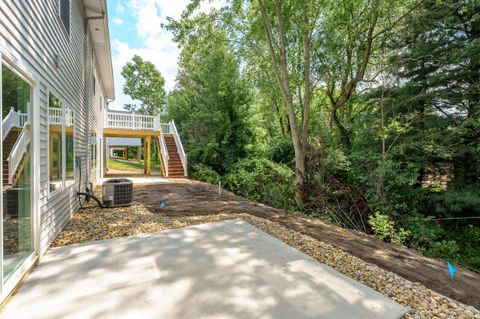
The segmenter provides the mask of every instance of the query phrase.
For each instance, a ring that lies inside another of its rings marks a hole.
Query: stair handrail
[[[160,145],[161,153],[165,171],[165,177],[167,177],[169,176],[168,169],[168,163],[169,159],[168,148],[167,150],[164,134],[163,132],[160,128],[160,136],[159,141],[160,139]]]
[[[184,176],[188,176],[187,173],[187,156],[185,152],[178,133],[174,120],[171,120],[169,124],[169,128],[170,134],[172,134],[174,138],[177,148],[178,153],[180,157],[184,171]]]
[[[9,155],[7,159],[8,163],[8,183],[11,184],[13,183],[13,178],[18,167],[24,155],[27,150],[27,147],[30,142],[31,138],[31,132],[30,128],[31,126],[29,122],[26,122]]]
[[[20,128],[24,126],[28,119],[28,115],[26,113],[22,113],[15,111],[14,107],[11,107],[9,112],[5,118],[2,122],[2,144],[5,139],[11,130],[12,128],[16,127]]]

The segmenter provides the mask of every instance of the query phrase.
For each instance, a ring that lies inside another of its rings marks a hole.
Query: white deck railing
[[[50,108],[49,111],[49,125],[62,125],[62,109],[60,108]]]
[[[11,184],[13,183],[13,178],[19,166],[24,155],[27,151],[28,144],[30,143],[31,137],[30,123],[26,122],[24,126],[7,159],[8,163],[8,183]]]
[[[28,120],[28,114],[24,113],[17,112],[12,106],[8,114],[2,122],[2,142],[3,142],[11,130],[12,128],[17,127],[15,128],[20,128],[24,127],[24,126]]]
[[[160,129],[160,134],[159,138],[160,144],[160,149],[163,162],[165,171],[165,177],[169,177],[168,168],[169,155],[165,140],[164,135],[163,128],[161,131]]]
[[[178,153],[180,157],[184,171],[184,175],[187,176],[187,156],[185,152],[182,144],[177,130],[174,121],[172,120],[169,124],[169,133],[173,135],[177,148]]]
[[[130,113],[125,113],[107,112],[105,127],[113,129],[141,130],[152,130],[156,131],[160,130],[161,126],[159,116],[154,116],[142,115]]]

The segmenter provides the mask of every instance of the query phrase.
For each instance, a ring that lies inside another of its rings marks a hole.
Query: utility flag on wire
[[[447,261],[447,263],[449,270],[450,274],[450,278],[453,278],[456,271],[457,271],[452,264],[449,264],[451,263]]]

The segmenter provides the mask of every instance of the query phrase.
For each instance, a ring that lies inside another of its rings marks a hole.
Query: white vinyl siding
[[[58,0],[31,0],[27,1],[2,1],[0,8],[0,51],[18,62],[38,79],[39,96],[37,104],[39,132],[39,153],[40,189],[38,205],[41,219],[40,248],[43,253],[67,223],[72,213],[79,209],[76,194],[78,183],[65,188],[54,196],[49,198],[49,176],[48,101],[48,92],[51,90],[59,94],[61,99],[74,110],[76,115],[75,150],[76,156],[81,156],[82,170],[82,181],[86,181],[89,170],[88,166],[89,150],[89,131],[93,127],[87,128],[89,121],[94,119],[93,108],[93,80],[95,64],[91,41],[89,37],[87,51],[86,80],[84,74],[84,6],[82,0],[71,0],[70,9],[70,38],[65,37],[62,22],[58,17]],[[86,83],[89,99],[85,102],[84,87]],[[97,95],[104,90],[97,86]],[[97,136],[104,134],[97,127]],[[101,155],[97,143],[97,156]],[[60,61],[59,68],[55,65]],[[96,163],[100,163],[98,156]]]

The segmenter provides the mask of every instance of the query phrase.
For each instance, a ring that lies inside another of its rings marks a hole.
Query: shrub
[[[376,212],[375,215],[370,216],[368,222],[372,228],[374,232],[377,239],[387,241],[385,240],[389,239],[391,243],[402,246],[404,246],[407,239],[411,234],[411,231],[400,228],[397,232],[394,221],[387,215]]]
[[[456,241],[452,240],[444,240],[432,243],[431,247],[427,249],[424,248],[420,251],[426,255],[426,256],[434,258],[441,258],[449,260],[456,260],[459,256],[459,248]]]
[[[294,195],[295,191],[293,173],[291,169],[281,164],[275,163],[267,159],[243,159],[235,165],[230,173],[225,176],[225,184],[226,188],[235,193],[246,198],[279,208],[290,210],[294,208]]]
[[[370,216],[368,222],[369,224],[372,228],[374,232],[376,238],[380,240],[384,240],[387,239],[394,230],[394,223],[389,217],[389,216],[376,212],[375,215]]]
[[[193,179],[201,181],[215,185],[220,181],[221,176],[214,170],[208,166],[205,165],[200,163],[198,163],[191,166],[191,174]]]

